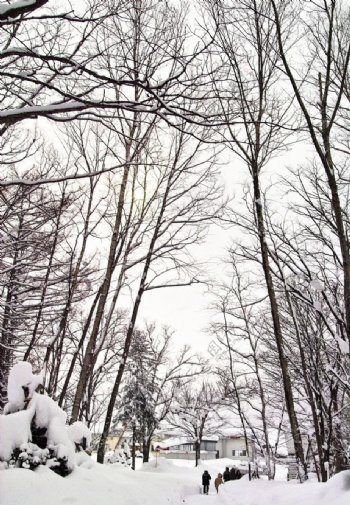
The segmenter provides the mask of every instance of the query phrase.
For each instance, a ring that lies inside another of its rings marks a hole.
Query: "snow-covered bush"
[[[119,464],[126,467],[131,465],[131,456],[130,449],[127,443],[125,441],[120,447],[110,451],[106,452],[104,460],[104,463],[115,464]]]
[[[91,444],[91,439],[92,437],[90,429],[81,421],[77,421],[71,425],[67,427],[68,433],[70,439],[75,445],[77,451],[85,450],[89,448]]]
[[[35,391],[41,386],[43,380],[42,375],[43,374],[33,375],[31,363],[26,362],[20,362],[13,366],[9,374],[7,391],[8,395],[8,402],[4,409],[4,413],[7,414],[12,413],[26,409],[30,400],[33,396]]]
[[[121,448],[124,454],[125,461],[125,465],[130,466],[132,462],[131,455],[131,451],[129,446],[127,442],[125,441],[121,444]]]
[[[90,430],[80,422],[68,427],[66,425],[67,414],[51,398],[37,392],[42,384],[42,375],[32,375],[32,366],[27,362],[20,362],[11,369],[8,382],[8,397],[9,401],[4,410],[4,415],[0,415],[0,461],[5,462],[7,467],[20,467],[33,469],[41,464],[48,466],[57,473],[64,476],[70,473],[74,469],[75,459],[74,445],[85,448],[90,445],[91,437]]]

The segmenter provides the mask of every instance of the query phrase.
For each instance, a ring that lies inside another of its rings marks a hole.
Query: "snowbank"
[[[255,480],[250,482],[245,478],[238,481],[229,482],[221,486],[219,490],[218,502],[222,505],[269,505],[273,504],[280,505],[349,505],[350,501],[350,470],[339,474],[330,479],[328,483],[308,483],[300,484],[295,481],[291,483],[262,480]],[[189,505],[203,505],[201,497],[194,496],[185,501]]]
[[[43,466],[33,472],[28,470],[20,469],[14,469],[0,472],[0,505],[60,505],[64,504],[89,505],[139,505],[184,505],[185,497],[198,492],[198,485],[188,485],[182,477],[170,476],[163,478],[159,475],[146,472],[133,472],[132,470],[113,465],[102,465],[95,463],[91,469],[77,467],[72,474],[63,478]]]
[[[350,471],[343,472],[324,484],[312,483],[300,484],[296,482],[271,482],[260,480],[249,482],[247,478],[224,484],[219,488],[219,496],[211,484],[209,496],[199,494],[203,466],[206,465],[214,480],[214,467],[221,468],[223,460],[206,461],[200,468],[181,467],[162,458],[158,460],[156,469],[154,460],[140,471],[135,472],[119,465],[102,465],[95,463],[88,456],[83,455],[82,466],[78,467],[68,476],[63,478],[43,466],[37,468],[34,472],[23,469],[14,469],[0,472],[0,505],[60,505],[65,504],[88,505],[145,505],[322,505],[348,505],[350,501]]]

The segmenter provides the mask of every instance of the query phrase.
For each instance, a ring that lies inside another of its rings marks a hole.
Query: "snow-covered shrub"
[[[76,423],[67,429],[66,423],[67,415],[51,398],[37,392],[42,383],[42,375],[33,375],[31,365],[26,362],[20,362],[11,369],[8,382],[8,395],[9,401],[4,410],[4,415],[0,415],[0,462],[5,462],[7,467],[20,467],[33,469],[39,465],[44,464],[60,475],[65,476],[73,470],[75,463],[74,443],[82,445],[85,438],[86,446],[90,445],[91,437],[90,430],[81,423]]]
[[[122,466],[130,466],[131,464],[131,459],[129,445],[124,442],[121,447],[109,451],[105,453],[104,463],[114,464],[118,464]]]
[[[90,429],[86,425],[80,421],[77,421],[71,425],[67,427],[68,433],[70,439],[75,445],[76,451],[80,451],[85,450],[89,448],[91,444],[91,439],[92,437]]]
[[[8,402],[4,409],[4,413],[7,414],[12,413],[26,409],[28,404],[34,393],[42,383],[42,374],[34,375],[32,373],[32,367],[30,363],[26,362],[20,362],[13,366],[10,372],[8,380]]]
[[[127,466],[131,466],[132,461],[131,456],[131,451],[129,446],[127,442],[125,441],[121,444],[121,448],[124,454],[125,463]]]
[[[29,443],[22,444],[19,449],[17,447],[14,451],[9,463],[9,467],[14,467],[18,466],[32,470],[36,468],[37,466],[46,464],[47,461],[50,457],[50,452],[48,448],[41,449],[35,444]],[[16,465],[18,461],[19,465]]]
[[[7,415],[0,415],[0,461],[4,461],[6,462],[10,461],[11,457],[15,450],[20,448],[24,444],[31,440],[31,423],[33,415],[33,411],[22,411]]]

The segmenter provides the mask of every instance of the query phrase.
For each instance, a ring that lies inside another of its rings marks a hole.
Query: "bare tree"
[[[290,16],[281,17],[279,1],[271,0],[277,36],[278,49],[287,75],[291,84],[296,99],[305,121],[305,127],[316,153],[318,161],[324,169],[330,192],[330,201],[335,223],[340,250],[344,279],[343,283],[345,306],[347,340],[350,346],[350,255],[344,215],[344,206],[340,194],[341,179],[339,172],[342,164],[341,155],[343,151],[341,142],[338,143],[338,136],[342,137],[341,132],[348,128],[348,116],[342,112],[348,97],[346,93],[348,78],[350,55],[349,24],[349,14],[342,2],[337,0],[314,2],[305,5],[299,13],[303,32],[302,43],[307,49],[305,69],[295,70],[286,50],[285,34],[289,29]],[[296,2],[287,2],[285,8],[289,11],[296,8]]]
[[[116,419],[121,421],[126,425],[134,427],[139,435],[143,449],[143,461],[148,462],[152,439],[154,432],[168,415],[173,407],[178,388],[199,376],[206,370],[205,361],[198,356],[192,353],[187,345],[171,358],[174,352],[171,348],[171,341],[173,333],[167,328],[163,328],[162,333],[157,336],[155,325],[148,325],[145,331],[135,330],[135,335],[131,346],[130,357],[121,399],[120,409]]]
[[[157,198],[152,197],[151,218],[142,234],[147,244],[143,255],[136,260],[141,267],[138,285],[127,331],[122,358],[112,392],[99,449],[99,460],[103,461],[104,446],[111,422],[113,411],[128,357],[134,330],[142,298],[148,290],[196,283],[198,272],[188,251],[192,244],[199,243],[207,231],[206,224],[218,219],[222,213],[221,191],[216,184],[214,166],[215,155],[208,159],[207,150],[201,139],[194,142],[182,131],[170,138],[170,145],[162,162],[158,161],[159,169],[159,177],[154,192]],[[202,130],[203,139],[208,135]],[[208,202],[212,202],[211,208]]]
[[[203,381],[197,388],[186,385],[180,388],[177,395],[177,402],[172,412],[167,419],[168,423],[180,433],[188,437],[193,443],[195,450],[195,466],[197,467],[200,460],[202,439],[207,435],[213,435],[213,432],[217,433],[221,423],[219,414],[216,407],[217,392],[214,386]]]
[[[214,83],[223,114],[227,121],[227,129],[224,133],[224,139],[236,155],[243,160],[251,176],[254,198],[254,225],[258,232],[262,264],[271,310],[275,340],[277,345],[287,409],[297,457],[306,472],[306,467],[297,417],[294,404],[293,392],[285,349],[277,298],[270,266],[269,249],[267,244],[261,185],[261,172],[273,156],[285,149],[288,133],[281,127],[289,118],[289,103],[285,104],[285,97],[276,86],[281,74],[278,68],[278,56],[275,51],[276,38],[274,24],[272,20],[272,7],[267,1],[243,0],[232,7],[231,2],[221,1],[205,2],[213,21],[217,34],[215,43],[223,56],[223,85]],[[230,126],[232,114],[241,117],[242,126]],[[228,101],[228,93],[236,98]]]

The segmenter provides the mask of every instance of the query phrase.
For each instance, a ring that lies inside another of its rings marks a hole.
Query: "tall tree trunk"
[[[281,370],[286,407],[289,418],[292,436],[294,444],[296,457],[297,461],[303,466],[305,474],[307,476],[307,471],[299,426],[295,408],[294,399],[288,363],[285,353],[278,306],[269,261],[269,252],[266,237],[261,193],[259,179],[259,170],[258,166],[251,165],[252,170],[254,197],[257,223],[257,227],[259,238],[263,269],[268,293],[273,324],[274,333]]]
[[[143,463],[145,463],[149,462],[149,458],[151,445],[151,440],[149,437],[145,437],[143,441]]]
[[[330,6],[324,1],[324,7],[328,22],[327,41],[326,47],[320,46],[320,52],[325,53],[326,59],[325,78],[323,82],[320,72],[318,78],[318,89],[320,100],[318,104],[321,115],[321,129],[311,115],[301,94],[299,84],[296,80],[287,59],[283,41],[281,20],[275,0],[270,0],[273,8],[276,26],[279,51],[287,75],[290,81],[297,101],[304,116],[311,139],[325,172],[331,194],[331,202],[343,264],[343,285],[346,331],[350,350],[350,258],[349,245],[344,218],[344,214],[342,210],[332,156],[331,137],[331,130],[334,125],[344,92],[350,59],[350,43],[344,50],[344,56],[341,69],[337,69],[341,79],[337,97],[336,95],[329,104],[329,93],[332,83],[331,68],[335,66],[334,55],[334,40],[338,35],[335,15],[337,6],[335,1],[330,2]],[[317,137],[320,130],[322,140]],[[327,30],[327,25],[323,25],[323,30]]]
[[[60,229],[60,224],[62,216],[63,207],[65,202],[65,190],[63,190],[61,197],[58,215],[57,217],[55,230],[53,243],[51,247],[50,254],[42,289],[41,296],[39,304],[39,308],[36,319],[31,339],[22,361],[27,361],[33,348],[35,344],[38,331],[41,320],[42,313],[44,308],[44,304],[49,280],[51,273],[52,265],[55,253],[59,235]]]
[[[80,407],[94,362],[94,354],[95,346],[99,332],[101,322],[103,317],[115,265],[115,257],[119,240],[119,233],[122,217],[129,170],[127,163],[124,167],[118,200],[117,214],[115,218],[109,252],[108,260],[105,277],[102,284],[94,321],[90,337],[84,355],[80,376],[75,395],[70,422],[72,423],[78,419]],[[126,161],[129,161],[130,155],[130,145],[128,143],[126,153]]]
[[[4,313],[2,320],[1,336],[0,355],[0,411],[2,411],[7,401],[7,382],[9,371],[13,358],[13,325],[11,314],[13,309],[12,305],[15,301],[14,291],[16,283],[17,267],[20,254],[20,236],[22,232],[23,220],[23,215],[20,215],[19,219],[17,237],[13,258],[11,270],[7,284],[7,288]]]
[[[108,406],[104,425],[98,448],[97,457],[98,462],[103,463],[104,459],[105,445],[109,432],[116,400],[125,368],[128,357],[138,313],[142,297],[144,293],[146,285],[146,280],[151,263],[155,246],[159,235],[168,198],[174,173],[173,170],[169,174],[166,188],[163,196],[161,208],[157,220],[146,258],[144,267],[140,282],[131,317],[127,331],[121,360],[116,378],[111,394],[110,400]]]
[[[320,419],[318,414],[319,410],[315,402],[315,398],[310,380],[308,367],[304,350],[304,345],[302,341],[301,334],[295,309],[291,296],[287,287],[284,275],[280,263],[276,260],[277,265],[283,282],[284,290],[290,314],[292,319],[299,350],[301,361],[301,367],[307,395],[312,414],[316,440],[317,449],[319,460],[321,479],[322,483],[327,481],[327,474],[325,466],[323,444],[324,446],[324,440],[321,435],[319,424]]]
[[[79,355],[79,353],[84,343],[93,315],[96,306],[100,295],[100,289],[95,296],[94,300],[90,309],[89,314],[84,326],[81,337],[78,343],[78,345],[73,355],[66,377],[58,402],[59,406],[63,407],[62,406],[66,397],[66,396],[71,378],[72,377],[76,361]],[[50,353],[50,350],[46,351]]]

